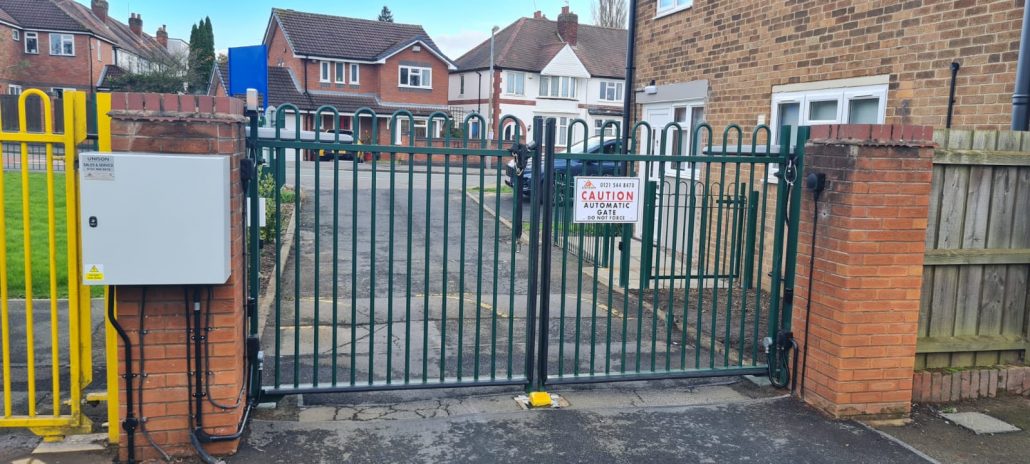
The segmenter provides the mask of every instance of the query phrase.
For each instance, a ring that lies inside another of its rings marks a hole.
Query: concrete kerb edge
[[[943,464],[937,460],[909,444],[887,433],[882,431],[863,421],[854,421],[859,425],[889,441],[898,445],[925,460],[929,463],[936,464]]]
[[[502,224],[510,230],[513,230],[513,223],[500,215],[486,204],[480,204],[478,198],[471,192],[466,192],[466,196],[474,203],[482,207],[484,211],[498,219],[501,224]],[[529,240],[526,233],[519,237],[519,243],[523,245],[529,245]]]
[[[263,337],[263,333],[265,326],[265,322],[270,312],[273,299],[274,299],[274,285],[268,285],[260,295],[261,300],[258,315],[258,335],[259,339]],[[280,259],[279,268],[285,268],[287,259],[292,251],[293,240],[285,240],[280,250]],[[289,216],[285,237],[293,236],[295,231],[297,210],[293,209]],[[297,192],[298,196],[302,193]]]

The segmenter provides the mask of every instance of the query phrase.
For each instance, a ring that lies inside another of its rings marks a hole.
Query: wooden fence
[[[927,368],[981,366],[1020,361],[1030,347],[1030,293],[1027,288],[1030,271],[1030,132],[953,130],[936,130],[934,137],[939,146],[935,154],[924,269],[916,368]]]

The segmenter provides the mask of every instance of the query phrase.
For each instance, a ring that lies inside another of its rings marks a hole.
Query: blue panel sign
[[[268,102],[267,45],[257,45],[254,46],[228,48],[229,63],[229,95],[245,95],[248,88],[257,89],[263,99],[263,106],[267,108]]]

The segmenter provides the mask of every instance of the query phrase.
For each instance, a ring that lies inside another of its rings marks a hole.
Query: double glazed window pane
[[[879,121],[879,98],[861,98],[855,99],[849,101],[848,122],[854,124],[877,124]]]
[[[830,100],[828,101],[814,101],[810,103],[809,110],[809,115],[808,119],[814,121],[837,121],[837,108],[838,102],[835,100]]]
[[[800,103],[783,103],[779,105],[778,116],[779,126],[791,126],[791,135],[790,144],[792,145],[796,142],[797,132],[796,128],[799,126],[800,107]]]

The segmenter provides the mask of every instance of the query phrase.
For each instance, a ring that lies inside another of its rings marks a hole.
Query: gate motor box
[[[84,153],[80,156],[79,175],[81,198],[82,275],[85,285],[163,285],[224,284],[230,275],[230,166],[228,156],[128,153]]]

